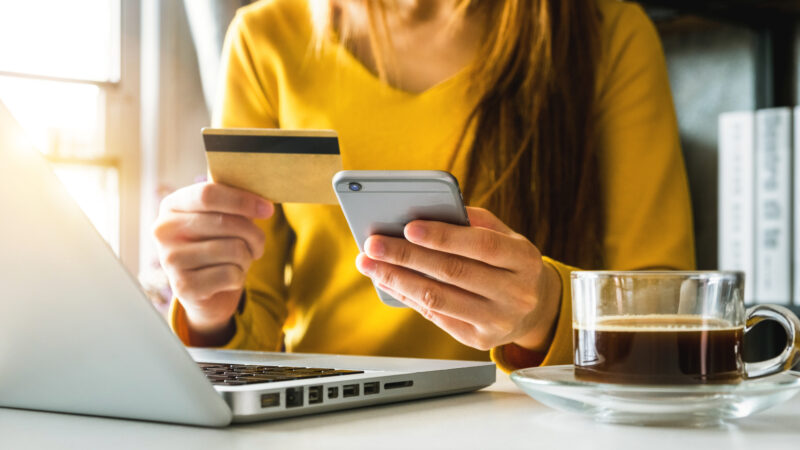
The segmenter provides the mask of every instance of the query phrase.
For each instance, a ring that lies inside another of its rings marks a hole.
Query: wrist
[[[190,324],[188,328],[188,338],[190,346],[201,347],[219,347],[224,345],[232,339],[236,332],[236,325],[234,320],[231,316],[227,322],[213,328],[203,328],[199,329],[195,328]]]
[[[243,290],[219,293],[204,301],[202,306],[183,304],[186,325],[190,346],[220,346],[230,341],[236,330],[235,321],[233,317],[244,296]]]
[[[540,301],[532,315],[534,319],[529,326],[529,331],[512,342],[518,346],[528,350],[539,352],[547,352],[554,337],[562,298],[561,294],[562,290],[560,275],[550,264],[543,263]]]

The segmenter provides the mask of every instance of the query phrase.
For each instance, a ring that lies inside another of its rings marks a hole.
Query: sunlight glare
[[[11,112],[32,140],[34,145],[45,154],[64,157],[80,157],[87,158],[100,156],[104,154],[103,141],[102,94],[97,86],[66,83],[0,76],[0,99]]]
[[[106,143],[106,88],[119,80],[120,52],[120,0],[32,0],[14,1],[0,0],[0,73],[0,100],[19,123],[35,148],[44,153],[69,193],[73,196],[98,230],[117,252],[120,244],[120,208],[119,167],[115,165],[112,152]],[[84,80],[89,82],[66,82],[57,80]],[[31,148],[23,144],[20,148]]]
[[[5,0],[0,3],[0,59],[0,71],[27,73],[58,77],[103,81],[116,81],[119,76],[118,64],[119,46],[119,0],[31,0],[15,1]]]

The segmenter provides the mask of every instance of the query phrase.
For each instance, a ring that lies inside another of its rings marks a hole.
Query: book
[[[791,221],[792,217],[791,202],[791,178],[792,174],[791,157],[791,108],[771,108],[756,111],[755,180],[755,231],[756,235],[755,244],[755,288],[754,299],[756,303],[768,303],[787,304],[791,302],[792,289],[791,285],[792,277]]]
[[[755,248],[754,244],[755,190],[754,180],[755,168],[755,113],[751,111],[721,113],[718,120],[718,139],[719,145],[718,168],[719,172],[718,183],[718,265],[721,270],[742,271],[745,275],[745,301],[751,304],[754,300],[755,286]]]

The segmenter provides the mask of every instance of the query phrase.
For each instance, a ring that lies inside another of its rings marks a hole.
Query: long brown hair
[[[461,136],[459,148],[470,133],[474,135],[466,179],[462,185],[469,204],[486,207],[511,227],[526,236],[545,254],[566,263],[586,268],[602,267],[603,201],[599,180],[597,156],[593,142],[593,106],[595,94],[595,73],[599,56],[599,14],[594,0],[461,0],[457,9],[462,15],[479,10],[488,17],[487,35],[473,65],[470,80],[479,99],[469,116]],[[385,26],[385,11],[382,0],[350,0],[364,2],[368,13],[370,28],[370,41],[380,77],[387,76],[378,41],[389,38]],[[476,192],[476,186],[490,186],[482,192]],[[325,20],[317,12],[316,20],[318,24]],[[488,179],[491,183],[477,183]]]

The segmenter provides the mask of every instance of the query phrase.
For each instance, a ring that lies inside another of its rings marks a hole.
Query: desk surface
[[[474,393],[253,424],[235,425],[221,430],[8,409],[0,408],[0,448],[90,448],[173,449],[182,448],[205,449],[336,448],[506,448],[619,449],[676,450],[723,448],[728,449],[800,449],[800,395],[785,404],[719,428],[705,429],[652,428],[598,424],[578,416],[553,411],[530,398],[516,388],[505,374],[498,372],[498,382],[484,390]]]

